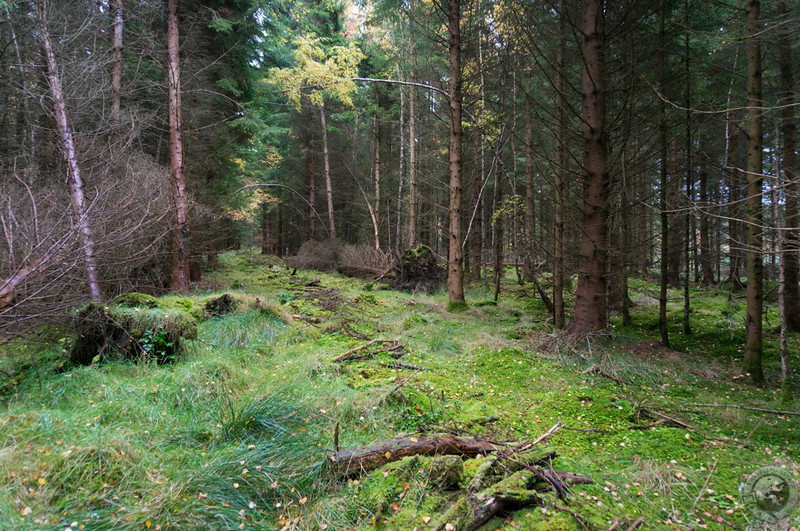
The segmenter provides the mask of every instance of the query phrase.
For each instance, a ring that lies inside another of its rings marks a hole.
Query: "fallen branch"
[[[306,316],[298,314],[294,314],[296,315],[291,315],[292,319],[293,319],[313,324],[317,324],[322,322],[322,319],[317,317]]]
[[[380,361],[380,365],[388,367],[394,369],[406,369],[418,371],[424,371],[429,369],[418,366],[404,363],[400,362],[393,362],[388,364]]]
[[[435,455],[457,455],[469,457],[490,453],[496,450],[495,445],[485,440],[478,439],[460,438],[449,435],[434,437],[404,437],[391,440],[386,442],[333,453],[328,456],[328,462],[336,476],[347,476],[370,471],[389,463],[409,456],[416,455],[430,456]]]
[[[380,339],[374,339],[347,351],[335,357],[332,361],[336,362],[340,362],[352,359],[353,354],[361,351],[377,343],[392,343],[392,340]]]
[[[515,447],[510,448],[508,451],[504,452],[504,456],[507,456],[516,453],[524,452],[546,440],[557,432],[565,427],[559,420],[556,424],[534,441],[525,442]]]
[[[766,413],[779,415],[800,416],[800,412],[779,410],[768,409],[743,406],[731,404],[682,404],[682,407],[714,408],[731,408]]]
[[[650,410],[642,408],[639,409],[639,413],[646,417],[650,418],[657,417],[666,421],[678,427],[689,430],[694,430],[695,427],[679,419],[654,410]]]

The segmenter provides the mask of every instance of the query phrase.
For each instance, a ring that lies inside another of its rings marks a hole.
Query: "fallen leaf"
[[[390,451],[389,453],[388,450],[385,454],[385,458],[388,459],[390,459],[392,455]]]
[[[304,505],[307,501],[307,497],[303,497],[297,502],[301,505]]]
[[[429,523],[431,521],[431,517],[429,516],[423,516],[422,519],[425,524]]]

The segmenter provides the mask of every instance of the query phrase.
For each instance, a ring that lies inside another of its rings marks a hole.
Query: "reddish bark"
[[[786,185],[785,202],[786,200],[785,226],[792,229],[786,231],[784,238],[784,252],[782,256],[785,282],[784,301],[787,324],[787,331],[800,332],[800,265],[798,261],[798,250],[800,250],[800,234],[797,229],[800,225],[800,212],[798,208],[798,197],[800,197],[800,183],[798,183],[798,165],[796,133],[796,115],[794,105],[797,100],[794,87],[793,64],[791,45],[794,35],[791,29],[785,23],[780,29],[778,43],[780,62],[781,86],[780,94],[781,102],[781,134],[783,138],[783,168]],[[777,7],[778,14],[784,17],[788,16],[787,0],[779,0]]]
[[[579,270],[574,317],[567,331],[572,335],[604,331],[607,329],[607,283],[606,274],[608,254],[607,230],[608,210],[607,137],[605,126],[605,109],[603,9],[602,0],[583,0],[583,39],[581,45],[584,64],[582,78],[583,103],[584,173],[582,230],[583,234],[579,250]]]
[[[448,21],[449,45],[449,89],[450,123],[449,164],[450,175],[449,186],[449,226],[448,287],[449,303],[465,303],[463,281],[463,255],[462,244],[463,234],[461,221],[462,207],[462,98],[461,49],[460,19],[461,15],[461,0],[449,0]]]
[[[461,438],[449,435],[437,437],[407,437],[395,439],[381,443],[348,450],[342,450],[330,455],[328,459],[332,467],[336,470],[338,475],[351,475],[376,469],[388,463],[413,455],[459,455],[467,457],[472,457],[489,453],[495,451],[495,446],[488,441],[477,439]]]
[[[763,291],[762,222],[763,213],[762,196],[762,116],[761,48],[759,35],[763,29],[760,24],[760,0],[747,0],[746,5],[747,20],[746,24],[747,90],[747,115],[745,125],[747,137],[747,199],[746,260],[747,276],[746,297],[747,301],[746,320],[744,369],[756,384],[762,384],[764,380],[762,364],[763,308]]]

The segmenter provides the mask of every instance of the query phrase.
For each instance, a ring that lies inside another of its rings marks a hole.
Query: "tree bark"
[[[381,152],[380,148],[382,133],[377,115],[374,119],[374,137],[373,178],[374,187],[373,222],[374,248],[380,251],[380,211],[381,189]]]
[[[607,233],[609,177],[607,171],[607,137],[605,121],[605,81],[603,11],[603,0],[582,0],[583,24],[583,35],[581,45],[583,61],[582,86],[583,100],[584,176],[583,197],[584,201],[582,223],[583,234],[579,251],[579,272],[574,317],[567,331],[573,335],[607,331],[607,282],[606,273],[608,249]]]
[[[173,234],[173,255],[171,288],[176,291],[187,291],[190,283],[190,247],[189,202],[186,176],[184,172],[184,145],[182,133],[182,118],[179,33],[177,10],[179,0],[168,0],[167,36],[168,54],[167,74],[168,85],[170,147],[171,170],[175,211]]]
[[[461,0],[449,0],[448,7],[449,57],[449,85],[448,89],[450,112],[449,170],[449,242],[448,265],[448,298],[450,303],[465,303],[463,280],[463,250],[462,245],[463,233],[461,220],[462,206],[462,91],[460,18],[461,20]]]
[[[112,93],[111,120],[113,124],[119,124],[121,116],[121,103],[123,64],[123,0],[114,0],[113,8],[110,4],[108,8],[113,9],[114,14],[113,35],[113,52],[111,81],[112,87]]]
[[[340,476],[352,475],[371,471],[388,463],[413,455],[456,455],[473,457],[477,455],[483,455],[495,451],[495,446],[485,440],[460,438],[448,435],[437,437],[408,437],[395,439],[374,445],[339,451],[329,456],[328,462]]]
[[[559,27],[557,56],[556,105],[556,168],[555,183],[556,199],[555,208],[553,288],[554,326],[559,329],[563,329],[566,325],[564,306],[564,289],[565,267],[564,263],[565,235],[565,220],[564,212],[566,197],[566,174],[565,101],[566,79],[565,71],[566,27],[565,0],[559,0],[559,9],[558,13]]]
[[[759,35],[762,29],[760,25],[760,0],[746,0],[746,5],[747,109],[745,128],[747,136],[747,205],[746,254],[747,280],[746,296],[747,304],[744,371],[749,374],[755,384],[761,385],[765,382],[762,365],[763,305],[763,278],[762,233],[763,208],[762,203],[762,117],[761,48]]]
[[[785,195],[785,224],[786,230],[783,238],[782,259],[784,274],[784,296],[787,330],[791,332],[800,332],[800,264],[797,253],[800,249],[800,212],[798,208],[798,200],[800,200],[800,183],[798,183],[798,165],[796,131],[796,115],[794,106],[796,99],[793,71],[794,65],[792,55],[791,44],[795,36],[785,23],[779,31],[778,45],[781,83],[780,88],[782,152],[784,180],[786,184]],[[782,17],[788,17],[787,0],[779,0],[777,4],[777,12]]]
[[[662,97],[660,104],[659,142],[660,146],[660,188],[659,193],[661,233],[660,252],[660,281],[659,304],[659,326],[662,346],[669,348],[670,344],[667,317],[668,274],[669,240],[669,217],[667,211],[668,187],[668,151],[666,102]],[[663,94],[666,90],[666,57],[665,4],[664,0],[659,1],[659,24],[660,42],[659,61],[658,65],[660,87]]]
[[[92,300],[100,302],[102,298],[95,252],[95,238],[89,222],[89,208],[85,195],[73,130],[69,121],[61,77],[47,26],[47,9],[46,0],[36,0],[34,4],[40,33],[39,35],[47,66],[47,79],[53,103],[53,109],[58,129],[62,152],[67,169],[66,182],[70,197],[76,226],[79,233],[84,260],[84,265],[88,291]]]
[[[710,224],[708,215],[703,211],[700,212],[700,258],[702,274],[701,280],[702,286],[710,286],[714,284],[714,278],[713,261],[710,238]],[[708,170],[705,161],[705,156],[701,153],[701,157],[699,173],[699,198],[702,208],[709,207],[708,188]]]
[[[323,170],[326,189],[326,193],[328,221],[328,227],[329,237],[333,239],[337,237],[336,231],[333,200],[333,191],[330,168],[330,162],[328,140],[327,123],[325,107],[323,106],[319,108],[322,133],[323,155]]]

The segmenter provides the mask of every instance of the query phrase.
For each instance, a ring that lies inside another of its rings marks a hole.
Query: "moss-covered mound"
[[[440,287],[445,279],[445,270],[439,266],[432,250],[427,246],[421,245],[414,249],[409,249],[403,252],[398,259],[395,269],[395,279],[393,285],[394,289],[409,291],[421,291],[430,292]]]
[[[183,340],[197,338],[197,322],[189,313],[176,309],[163,309],[150,307],[145,300],[143,307],[132,307],[125,304],[113,304],[106,306],[95,303],[89,303],[78,311],[74,322],[76,337],[70,353],[70,361],[77,364],[88,365],[109,358],[122,358],[160,363],[172,362],[177,360],[181,353]]]

